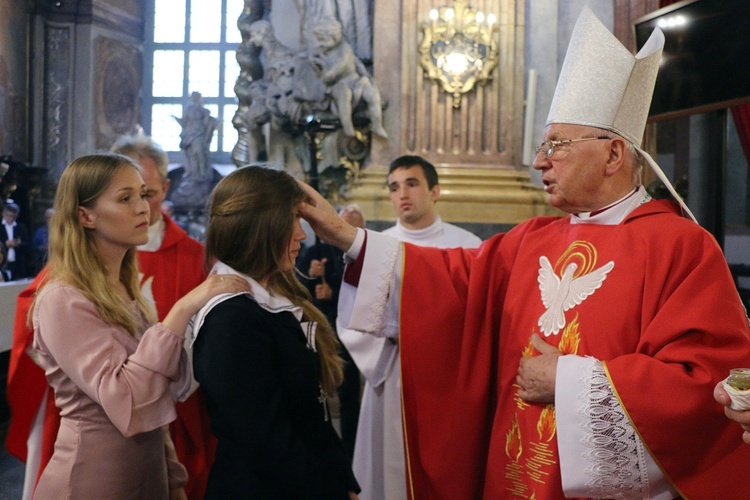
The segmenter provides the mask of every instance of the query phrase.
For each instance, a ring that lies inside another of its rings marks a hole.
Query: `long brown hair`
[[[127,168],[140,169],[133,161],[124,156],[109,154],[99,154],[80,157],[72,162],[63,172],[57,188],[54,204],[55,212],[49,224],[49,267],[48,281],[57,280],[75,287],[94,303],[103,319],[108,323],[122,326],[134,335],[142,329],[142,319],[133,315],[132,309],[106,282],[106,269],[95,244],[92,232],[82,226],[79,219],[79,207],[92,207],[120,171]],[[119,277],[130,296],[134,298],[141,313],[150,323],[156,321],[154,309],[141,294],[135,246],[126,252],[120,270]]]
[[[285,172],[259,166],[250,166],[236,170],[221,180],[212,193],[210,203],[210,216],[206,237],[206,260],[207,266],[215,259],[256,280],[268,277],[268,288],[276,294],[285,296],[295,305],[301,307],[305,320],[317,322],[315,340],[321,363],[321,380],[324,390],[331,396],[343,380],[342,360],[338,355],[339,343],[324,314],[312,304],[309,292],[298,280],[293,270],[279,271],[280,265],[289,249],[295,222],[294,209],[305,200],[306,195],[293,178]]]

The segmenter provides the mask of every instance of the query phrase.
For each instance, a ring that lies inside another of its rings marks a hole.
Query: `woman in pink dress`
[[[55,395],[62,419],[52,458],[42,474],[33,497],[37,499],[129,499],[153,499],[184,498],[185,468],[178,462],[165,425],[175,419],[175,399],[189,387],[190,378],[183,348],[184,334],[191,316],[216,294],[246,291],[248,286],[241,278],[213,276],[177,302],[163,322],[154,324],[155,310],[140,293],[135,246],[147,243],[149,214],[145,184],[135,163],[120,155],[95,155],[78,158],[62,174],[55,198],[55,214],[50,225],[49,277],[36,298],[33,309],[34,349]]]

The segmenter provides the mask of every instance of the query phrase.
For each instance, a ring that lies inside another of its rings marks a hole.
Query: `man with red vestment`
[[[154,300],[159,320],[164,318],[176,301],[204,280],[203,246],[193,239],[160,209],[169,187],[167,176],[167,157],[161,149],[146,137],[124,137],[113,147],[113,151],[130,157],[141,166],[151,213],[148,244],[139,247],[137,252],[143,295]],[[24,499],[31,493],[38,477],[51,457],[59,425],[59,411],[54,404],[54,394],[49,389],[43,370],[34,363],[28,352],[34,333],[26,324],[26,314],[42,278],[40,274],[18,298],[8,382],[8,398],[11,409],[11,422],[6,443],[9,452],[27,464],[27,476],[24,488]],[[202,393],[199,388],[185,401],[176,404],[177,419],[170,424],[170,431],[179,460],[187,469],[189,476],[185,491],[189,498],[203,499],[209,473],[215,454],[216,441],[210,431]],[[39,406],[46,399],[45,406]]]
[[[349,262],[341,292],[339,319],[350,328],[376,334],[386,322],[399,321],[407,482],[410,498],[546,498],[577,497],[614,498],[750,498],[750,482],[741,479],[750,462],[750,447],[741,444],[741,432],[710,398],[710,390],[734,368],[744,366],[750,358],[750,327],[721,250],[710,234],[680,214],[693,215],[675,192],[679,207],[666,200],[652,200],[639,183],[644,160],[673,189],[651,157],[640,148],[664,39],[658,29],[634,58],[585,7],[573,33],[534,166],[541,173],[550,204],[570,214],[565,217],[537,217],[486,241],[478,250],[434,249],[399,243],[384,236],[348,227],[317,193],[308,188],[312,202],[299,210],[322,238],[346,251]]]

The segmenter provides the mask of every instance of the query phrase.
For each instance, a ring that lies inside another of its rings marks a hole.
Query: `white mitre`
[[[660,179],[690,217],[695,218],[660,168],[647,152],[640,149],[665,40],[663,32],[657,27],[640,51],[634,57],[601,22],[588,7],[584,7],[574,28],[550,109],[546,124],[559,123],[596,127],[612,131],[632,143],[643,156]]]

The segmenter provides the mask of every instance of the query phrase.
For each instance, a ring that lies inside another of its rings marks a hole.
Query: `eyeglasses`
[[[606,139],[608,140],[612,137],[604,136],[599,136],[597,137],[591,137],[575,139],[559,140],[548,140],[543,142],[540,146],[535,149],[535,154],[538,155],[543,152],[547,158],[551,158],[554,154],[558,146],[565,145],[577,142]]]

